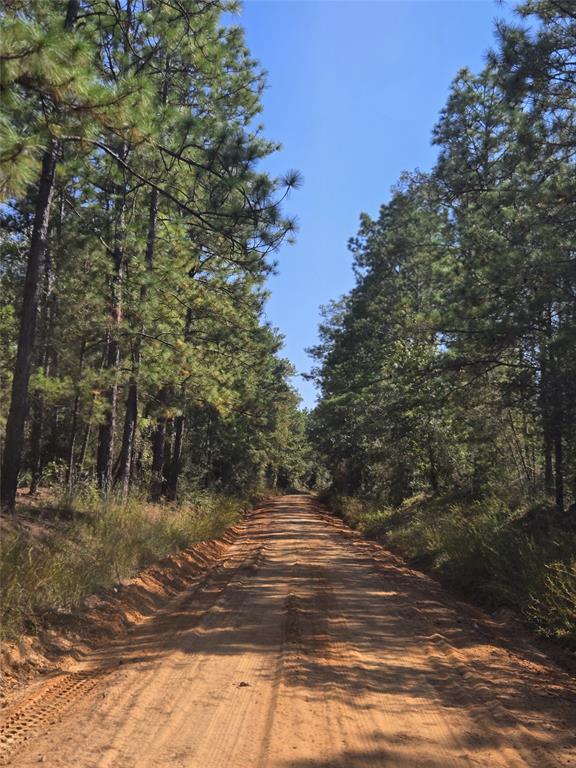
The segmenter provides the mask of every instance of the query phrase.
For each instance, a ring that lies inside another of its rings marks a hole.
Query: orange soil
[[[168,556],[141,571],[133,578],[84,599],[79,610],[73,613],[55,613],[47,618],[46,627],[37,635],[25,635],[15,642],[4,642],[0,650],[0,706],[5,706],[16,696],[22,687],[42,673],[74,669],[77,661],[103,644],[130,634],[134,627],[201,581],[216,567],[244,527],[238,525],[230,528],[221,539],[201,542],[176,554]],[[21,528],[25,528],[32,539],[50,536],[52,532],[45,522],[25,519],[20,516],[15,522]]]
[[[59,674],[39,681],[3,713],[0,732],[5,764],[26,768],[38,763],[65,768],[307,768],[334,767],[447,768],[451,766],[519,767],[576,766],[576,684],[521,636],[513,644],[500,637],[497,625],[482,613],[456,602],[430,579],[407,568],[381,546],[364,541],[338,521],[318,511],[308,496],[288,496],[268,502],[238,527],[235,540],[224,542],[209,573],[183,574],[178,597],[134,626],[132,632],[104,643]],[[138,588],[149,589],[144,577]]]

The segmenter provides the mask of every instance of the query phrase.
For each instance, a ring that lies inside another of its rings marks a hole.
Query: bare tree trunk
[[[81,474],[84,468],[85,462],[86,460],[87,450],[91,434],[92,426],[90,420],[86,425],[80,451],[78,462],[78,473]]]
[[[125,265],[124,250],[126,200],[127,184],[125,177],[122,184],[118,190],[115,203],[116,213],[113,258],[114,271],[111,286],[110,311],[112,326],[108,337],[105,370],[112,372],[112,380],[105,392],[108,407],[104,423],[100,425],[97,456],[97,477],[99,486],[104,496],[108,495],[112,486],[114,445],[117,415],[118,389],[118,373],[120,361],[120,347],[118,337],[118,331],[122,321],[122,289]],[[127,155],[127,147],[123,146],[120,154],[123,160]]]
[[[163,481],[162,486],[162,494],[167,495],[168,479],[172,462],[172,449],[173,427],[173,418],[167,418],[165,424],[164,456],[164,460],[162,472]]]
[[[54,179],[58,150],[56,142],[52,140],[44,154],[37,198],[34,222],[24,287],[16,361],[15,363],[10,405],[7,422],[2,471],[1,498],[1,507],[14,508],[24,440],[24,428],[28,405],[29,384],[36,334],[36,322],[39,294],[40,276],[46,252],[51,203],[54,190]]]
[[[177,496],[177,486],[181,469],[182,455],[182,449],[184,425],[185,416],[181,415],[174,420],[174,438],[171,458],[167,482],[166,495],[169,500],[175,500]]]
[[[52,199],[54,191],[54,181],[58,155],[58,144],[55,139],[51,139],[43,156],[37,195],[34,220],[26,272],[20,321],[18,344],[6,430],[0,489],[0,507],[14,508],[24,440],[24,432],[28,403],[29,384],[35,341],[40,276],[46,252]],[[64,27],[67,31],[72,28],[77,18],[79,7],[79,0],[68,0]]]
[[[98,432],[98,442],[96,471],[99,486],[104,496],[110,492],[113,470],[113,460],[114,440],[116,424],[118,385],[116,378],[120,359],[120,351],[118,341],[110,337],[108,344],[105,369],[114,371],[114,380],[111,386],[106,390],[105,395],[108,404],[108,408],[104,423],[100,425]]]
[[[150,492],[150,497],[152,501],[157,501],[161,498],[165,481],[164,480],[163,472],[165,456],[166,426],[166,418],[162,416],[157,419],[156,426],[152,438],[152,476]]]
[[[553,459],[552,442],[549,433],[544,436],[544,481],[545,491],[548,496],[552,496],[554,490]]]
[[[119,460],[118,473],[118,477],[122,482],[122,497],[124,501],[127,499],[130,489],[131,469],[137,423],[138,402],[137,385],[135,381],[130,383],[126,403],[122,445]]]
[[[438,478],[438,474],[436,464],[436,460],[434,448],[430,439],[428,445],[429,467],[429,480],[432,491],[435,494],[437,494],[439,489]]]
[[[83,339],[81,343],[79,359],[78,374],[75,389],[75,395],[72,416],[72,421],[68,446],[67,457],[66,483],[69,490],[73,487],[75,476],[75,460],[74,462],[76,441],[78,429],[80,398],[80,388],[83,371],[86,343]]]
[[[30,462],[31,478],[30,482],[29,495],[35,495],[40,484],[42,471],[42,450],[44,434],[44,397],[40,394],[33,401],[31,406],[30,431]]]
[[[554,435],[554,454],[555,462],[554,466],[555,472],[555,500],[558,511],[564,512],[565,501],[564,494],[564,473],[562,433],[562,413],[559,407],[556,412]]]
[[[141,361],[141,340],[137,339],[134,351],[133,371],[130,382],[127,399],[121,452],[119,468],[119,477],[122,481],[122,496],[125,501],[129,492],[135,447],[138,412],[138,378]],[[158,213],[158,193],[156,189],[151,189],[150,196],[147,241],[145,258],[147,268],[150,272],[153,267],[157,217]],[[143,284],[140,291],[140,303],[144,304],[147,293],[147,286]]]

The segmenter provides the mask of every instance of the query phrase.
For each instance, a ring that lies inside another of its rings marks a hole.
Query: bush
[[[531,594],[526,611],[527,615],[543,636],[559,639],[573,651],[576,652],[576,557],[569,562],[557,561],[545,564],[544,570],[541,574],[542,580],[540,587]]]

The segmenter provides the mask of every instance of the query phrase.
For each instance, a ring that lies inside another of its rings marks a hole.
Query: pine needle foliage
[[[0,172],[5,203],[0,212],[5,234],[2,241],[1,357],[6,366],[1,382],[4,450],[2,505],[13,509],[18,483],[36,491],[48,466],[62,467],[61,480],[72,489],[79,483],[96,482],[103,497],[119,494],[125,500],[133,488],[148,488],[152,497],[175,498],[184,486],[246,489],[276,475],[288,460],[279,444],[289,424],[301,425],[298,400],[290,384],[291,368],[280,358],[281,336],[262,321],[266,278],[274,269],[274,251],[295,232],[295,222],[282,211],[285,198],[301,181],[294,170],[276,179],[262,171],[261,162],[279,147],[264,137],[257,122],[265,76],[245,45],[241,27],[222,24],[222,14],[233,8],[226,2],[187,0],[180,2],[69,0],[65,3],[36,0],[30,3],[4,2],[0,17],[2,97]]]

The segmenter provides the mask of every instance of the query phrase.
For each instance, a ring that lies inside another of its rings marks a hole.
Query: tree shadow
[[[347,696],[356,709],[378,710],[378,694],[394,697],[419,711],[424,708],[466,711],[478,727],[459,735],[458,744],[470,749],[506,746],[519,721],[530,730],[535,745],[551,753],[576,746],[576,684],[520,639],[514,644],[497,637],[475,609],[468,612],[434,582],[382,556],[378,561],[367,548],[344,544],[340,535],[315,515],[280,502],[261,512],[264,517],[274,513],[263,529],[248,530],[247,560],[216,569],[208,580],[169,611],[138,627],[129,639],[113,643],[92,657],[96,669],[106,670],[118,663],[142,671],[153,670],[159,659],[179,651],[183,668],[190,653],[207,658],[253,653],[283,655],[282,683],[287,696],[305,689],[310,707]],[[337,765],[409,765],[392,743],[384,743],[364,753],[341,753]],[[329,767],[331,762],[299,761],[285,763],[294,768]],[[273,665],[257,673],[257,683],[273,683]],[[443,764],[432,760],[425,764],[437,768]]]

